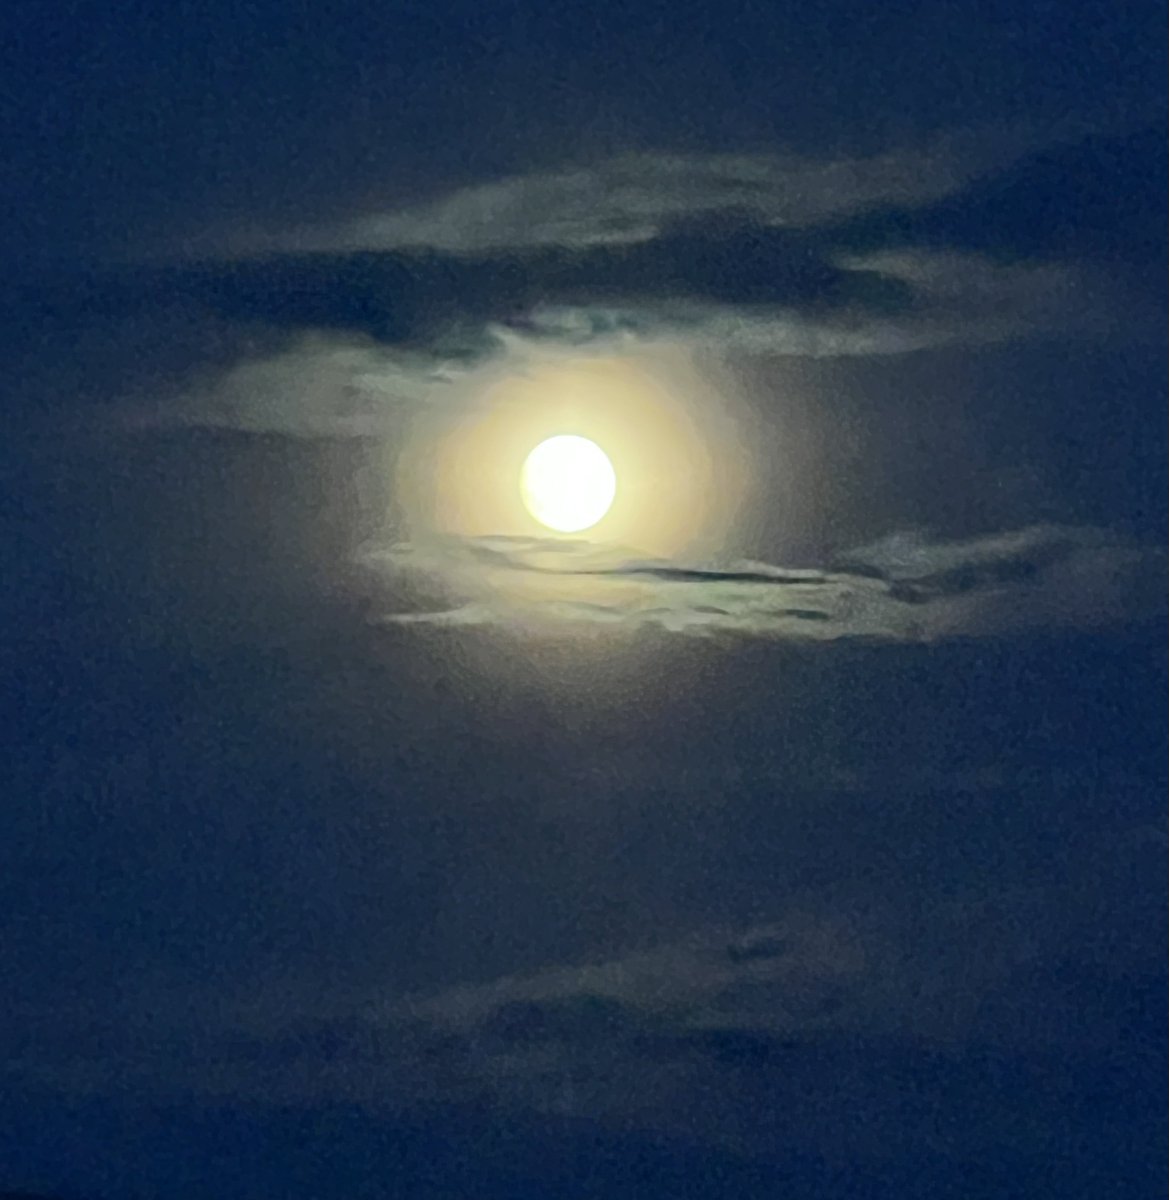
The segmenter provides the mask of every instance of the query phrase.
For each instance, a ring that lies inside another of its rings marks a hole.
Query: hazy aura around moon
[[[576,536],[645,556],[719,552],[752,478],[749,437],[744,436],[733,386],[719,387],[710,376],[698,371],[685,348],[658,348],[640,355],[523,357],[460,380],[446,401],[419,414],[410,436],[394,455],[396,521],[413,542],[446,538]]]

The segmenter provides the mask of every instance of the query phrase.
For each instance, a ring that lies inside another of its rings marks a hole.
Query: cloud
[[[129,290],[137,299],[115,329],[104,316],[66,378],[55,359],[27,364],[15,374],[37,411],[89,391],[105,379],[116,421],[136,426],[199,425],[308,436],[377,436],[395,428],[402,415],[458,401],[510,369],[519,373],[554,354],[628,354],[668,346],[719,358],[740,354],[822,359],[904,355],[938,346],[994,343],[1052,334],[1131,338],[1149,323],[1121,282],[1082,264],[996,265],[974,256],[913,249],[829,260],[800,249],[786,233],[743,229],[716,236],[687,234],[586,258],[568,268],[540,263],[465,266],[369,257],[362,261],[274,262],[135,283]],[[112,359],[124,344],[131,360],[95,371],[93,358]],[[136,343],[155,325],[160,332],[142,354]],[[174,344],[193,362],[172,366]],[[28,343],[38,345],[54,333],[39,331]],[[103,420],[110,409],[102,403],[91,410]],[[191,347],[205,330],[203,349]]]
[[[193,1037],[179,1022],[92,1032],[33,1062],[14,1061],[16,1072],[54,1088],[89,1089],[114,1076],[146,1095],[205,1095],[270,1104],[342,1102],[384,1113],[432,1103],[481,1105],[494,1113],[538,1112],[677,1133],[760,1152],[789,1144],[862,1158],[884,1155],[887,1137],[919,1139],[945,1147],[933,1120],[941,1098],[961,1094],[971,1139],[991,1152],[1044,1140],[1067,1122],[1064,1107],[1041,1104],[1043,1090],[1127,1052],[1136,1071],[1161,1061],[1154,1043],[1142,1059],[1126,1020],[1145,1033],[1157,1029],[1164,979],[1142,973],[1156,957],[1164,914],[1140,934],[1135,957],[1115,945],[1116,919],[1143,916],[1147,901],[1134,902],[1128,881],[1161,879],[1165,837],[1160,827],[1083,837],[1062,858],[1020,886],[994,879],[921,902],[877,898],[865,890],[789,897],[756,922],[698,927],[640,948],[408,996],[358,994],[327,1013],[299,1003],[223,1012]],[[1011,1111],[1002,1111],[1001,1071],[1036,1077],[1035,1091],[1012,1089]]]
[[[81,315],[116,301],[145,314],[176,303],[230,321],[292,331],[333,330],[364,334],[387,345],[407,347],[453,361],[485,349],[484,334],[493,326],[548,336],[558,331],[532,318],[543,312],[579,312],[576,336],[588,340],[614,331],[653,337],[669,326],[702,328],[708,313],[726,307],[745,311],[884,315],[905,313],[913,300],[909,286],[854,265],[843,267],[797,231],[762,225],[748,215],[736,214],[722,220],[678,222],[646,242],[575,249],[554,247],[528,253],[512,249],[469,256],[410,249],[284,255],[237,261],[141,268],[92,280],[83,293],[61,291],[40,298],[45,308]]]
[[[885,204],[922,204],[944,197],[985,170],[1010,163],[1028,146],[1027,134],[975,131],[948,134],[923,147],[899,149],[865,157],[823,158],[774,154],[707,154],[633,153],[550,171],[513,175],[460,188],[416,206],[370,213],[340,222],[309,225],[281,232],[238,230],[217,247],[234,253],[424,249],[463,255],[553,247],[588,248],[645,242],[664,234],[680,219],[706,219],[733,212],[757,224],[798,227]]]
[[[246,356],[222,369],[200,372],[177,387],[178,394],[140,396],[119,406],[122,422],[141,429],[176,424],[228,428],[250,433],[275,432],[307,437],[376,437],[391,431],[402,416],[442,395],[461,372],[429,355],[392,348],[367,337],[307,332],[262,355]]]
[[[1075,256],[1164,261],[1166,245],[1162,220],[1166,202],[1167,149],[1165,127],[1152,126],[1117,136],[1096,136],[1044,148],[947,194],[918,205],[876,205],[840,224],[831,235],[838,243],[869,247],[928,246],[986,253],[998,257],[1041,259]]]
[[[825,907],[792,905],[779,919],[745,928],[717,927],[699,929],[675,941],[592,964],[569,966],[495,980],[485,985],[453,988],[433,996],[407,999],[381,1015],[424,1022],[492,1041],[500,1046],[556,1040],[571,1043],[593,1040],[598,1032],[626,1038],[662,1030],[680,1031],[719,1024],[779,1032],[841,1025],[841,1007],[833,997],[863,982],[869,968],[865,947],[867,933],[855,921]]]
[[[64,402],[87,414],[124,424],[220,426],[303,436],[394,436],[407,415],[481,394],[499,374],[559,353],[611,355],[681,346],[714,362],[754,356],[827,359],[906,355],[931,348],[1059,337],[1123,342],[1161,338],[1161,305],[1143,279],[1157,249],[1144,216],[1156,187],[1157,148],[1144,135],[1059,147],[1020,159],[1025,143],[948,145],[921,153],[829,162],[760,156],[642,155],[462,189],[423,208],[369,218],[383,224],[305,246],[281,237],[262,255],[177,260],[9,279],[0,291],[0,325],[7,329],[12,391],[32,422],[49,421]],[[1119,163],[1140,186],[1112,211],[1108,167]],[[69,354],[45,352],[67,342]]]
[[[449,539],[366,547],[360,559],[391,596],[396,578],[430,580],[432,607],[386,608],[376,618],[390,624],[555,626],[567,623],[655,626],[670,632],[707,636],[719,634],[795,640],[872,639],[905,642],[1005,633],[1035,627],[1090,627],[1146,617],[1160,611],[1165,559],[1159,552],[1131,545],[1098,529],[1039,526],[965,541],[932,541],[920,534],[900,534],[843,555],[824,569],[786,569],[757,561],[712,567],[633,558],[620,551],[583,542],[512,538]],[[376,584],[370,599],[377,613]]]
[[[715,352],[807,357],[898,355],[949,344],[970,345],[1054,335],[1129,339],[1160,334],[1146,276],[1165,246],[1148,215],[1163,210],[1160,140],[1143,134],[1070,143],[1020,157],[1027,139],[989,145],[972,136],[923,151],[859,160],[812,161],[770,156],[643,155],[475,185],[416,208],[373,215],[339,227],[278,234],[244,254],[211,247],[204,258],[135,265],[65,277],[10,280],[0,306],[20,333],[17,358],[58,331],[117,320],[140,341],[142,328],[206,327],[216,350],[198,382],[204,393],[155,387],[157,416],[258,427],[363,432],[378,421],[377,395],[389,403],[425,404],[450,378],[552,347],[600,350],[668,341]],[[223,329],[248,332],[225,361]],[[287,402],[267,376],[296,374]],[[1125,181],[1123,202],[1112,203],[1117,171]],[[320,376],[319,412],[314,410],[309,383]],[[103,356],[117,336],[98,339]]]

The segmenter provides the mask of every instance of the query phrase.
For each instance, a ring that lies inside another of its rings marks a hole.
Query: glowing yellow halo
[[[707,362],[700,371],[686,348],[655,346],[647,351],[612,357],[561,354],[483,370],[453,383],[444,403],[418,406],[407,437],[396,443],[387,438],[387,472],[393,482],[393,520],[420,544],[431,534],[458,538],[529,537],[542,527],[526,506],[520,484],[523,465],[532,448],[555,435],[577,434],[602,446],[619,482],[611,507],[593,531],[555,535],[597,538],[636,557],[702,557],[719,551],[751,483],[755,455],[743,410],[735,401],[739,384]]]
[[[524,506],[537,521],[549,528],[562,533],[580,532],[597,524],[611,508],[616,492],[616,475],[609,458],[594,441],[575,435],[559,435],[544,440],[531,451],[522,467],[520,485]]]

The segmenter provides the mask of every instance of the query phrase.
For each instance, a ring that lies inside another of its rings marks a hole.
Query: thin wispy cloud
[[[920,534],[896,535],[844,555],[823,569],[789,569],[753,561],[717,567],[633,558],[621,551],[581,542],[512,538],[445,539],[367,547],[361,560],[392,597],[395,580],[423,578],[442,594],[460,598],[447,604],[399,611],[389,606],[375,618],[390,624],[485,625],[582,623],[656,627],[671,632],[704,636],[719,634],[794,640],[870,639],[911,642],[1016,631],[1037,626],[1090,627],[1140,619],[1160,611],[1164,555],[1087,528],[1034,527],[965,541],[933,541]]]
[[[1105,913],[1140,914],[1141,902],[1126,894],[1126,878],[1160,873],[1165,831],[1141,826],[1077,841],[1057,868],[1023,885],[1003,881],[937,898],[915,915],[858,887],[792,896],[752,923],[706,925],[611,954],[404,996],[366,990],[323,1012],[302,1002],[275,1013],[271,998],[229,1006],[193,1040],[182,1019],[96,1029],[82,1021],[55,1054],[13,1064],[16,1074],[77,1093],[112,1073],[165,1103],[177,1093],[292,1104],[342,1102],[375,1112],[394,1112],[433,1102],[487,1105],[491,1111],[551,1113],[666,1131],[701,1128],[704,1142],[731,1140],[760,1151],[788,1138],[830,1151],[843,1118],[863,1113],[865,1130],[849,1135],[852,1153],[880,1155],[902,1117],[904,1073],[919,1069],[926,1102],[956,1087],[970,1100],[971,1138],[1000,1144],[1003,1099],[997,1073],[1006,1065],[1040,1067],[1045,1086],[1058,1077],[1065,1057],[1107,1060],[1118,1034],[1105,1019],[1088,1032],[1065,1021],[1091,990],[1102,1015],[1116,1012],[1124,990],[1136,986],[1132,950],[1102,936]],[[1028,1103],[1026,1090],[1008,1116],[1020,1123]],[[1028,1011],[1012,1011],[1010,1001],[1022,991],[1031,1001]],[[1136,934],[1142,948],[1157,940],[1154,929]],[[776,1112],[799,1115],[777,1123]]]
[[[733,213],[764,224],[801,226],[883,205],[921,205],[947,195],[985,171],[1008,165],[1033,141],[1025,132],[954,132],[930,144],[862,157],[821,157],[768,154],[709,154],[629,153],[592,163],[532,174],[518,174],[466,186],[423,203],[375,212],[330,225],[308,226],[282,233],[242,232],[228,238],[227,247],[237,252],[382,250],[418,248],[461,254],[545,247],[583,248],[651,240],[667,231],[674,222]]]

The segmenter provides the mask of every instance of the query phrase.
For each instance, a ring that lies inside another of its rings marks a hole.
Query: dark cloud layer
[[[1156,223],[1165,201],[1163,129],[1136,136],[1078,143],[1046,150],[970,182],[951,181],[945,198],[892,208],[867,207],[863,192],[851,202],[860,212],[843,221],[813,209],[794,221],[779,221],[749,196],[786,196],[807,166],[763,166],[734,185],[725,198],[679,191],[677,180],[649,172],[638,194],[603,189],[614,216],[649,222],[632,239],[593,240],[553,224],[545,241],[458,249],[459,231],[470,215],[455,207],[434,217],[431,244],[379,249],[361,244],[309,254],[288,252],[163,266],[10,276],[2,303],[17,369],[32,347],[52,360],[52,345],[90,324],[180,322],[248,330],[253,339],[315,331],[366,337],[414,355],[398,365],[399,372],[423,378],[434,368],[460,369],[498,356],[507,337],[576,345],[669,337],[764,353],[811,354],[899,353],[950,341],[975,343],[1076,331],[1098,337],[1149,338],[1157,319],[1142,306],[1156,285],[1146,278],[1161,246]],[[545,187],[538,177],[508,185],[519,196]],[[237,333],[235,355],[245,361],[256,354]],[[531,230],[530,221],[516,223],[514,240]],[[582,168],[581,187],[594,173]]]
[[[444,1129],[446,1138],[484,1112],[531,1124],[535,1140],[588,1130],[593,1170],[622,1169],[604,1161],[606,1139],[672,1139],[701,1173],[725,1152],[740,1171],[758,1171],[758,1185],[786,1169],[799,1187],[811,1187],[825,1170],[884,1180],[906,1162],[962,1170],[969,1185],[990,1162],[1010,1165],[976,1186],[1001,1195],[1002,1178],[1051,1180],[1052,1163],[1077,1163],[1090,1174],[1068,1193],[1091,1195],[1113,1138],[1158,1136],[1131,1084],[1162,1094],[1164,981],[1108,940],[1108,922],[1119,913],[1139,921],[1150,914],[1116,877],[1150,883],[1163,872],[1164,831],[1136,830],[1115,842],[1074,846],[1072,862],[1044,868],[1019,888],[951,897],[915,915],[858,898],[803,895],[777,921],[743,929],[711,928],[614,959],[515,976],[396,1003],[366,1000],[341,1016],[244,1023],[191,1047],[155,1029],[135,1044],[122,1032],[83,1040],[38,1068],[44,1081],[82,1080],[118,1062],[124,1077],[166,1109],[176,1076],[197,1093],[230,1094],[233,1104],[264,1102],[253,1118],[273,1130],[340,1111],[373,1112],[391,1128]],[[1113,1178],[1152,1182],[1152,1163],[1107,1166]],[[1091,1090],[1092,1103],[1074,1114],[1054,1098]],[[1164,919],[1134,934],[1145,949],[1160,940]],[[365,1151],[378,1166],[399,1152],[390,1145]],[[938,1117],[958,1109],[961,1131]],[[433,1160],[436,1172],[449,1170],[444,1153]]]

